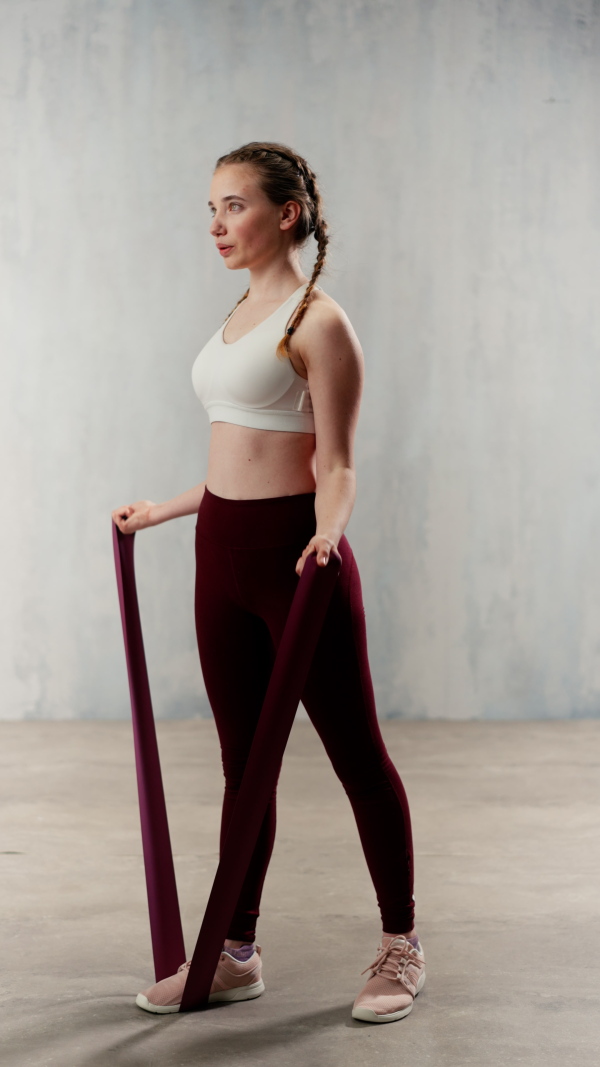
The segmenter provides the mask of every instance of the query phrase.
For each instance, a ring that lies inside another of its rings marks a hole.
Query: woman
[[[218,159],[210,189],[211,235],[229,270],[249,269],[250,287],[195,360],[191,380],[212,424],[206,481],[161,505],[145,500],[115,510],[112,517],[123,533],[131,533],[179,516],[197,513],[195,613],[200,662],[220,741],[225,781],[221,831],[222,848],[285,620],[307,556],[315,553],[318,566],[326,566],[333,552],[343,561],[302,698],[350,801],[381,912],[383,931],[369,977],[353,1004],[352,1017],[371,1022],[391,1022],[408,1014],[425,980],[424,956],[414,925],[413,856],[409,808],[404,788],[384,745],[377,719],[368,660],[360,578],[345,531],[355,500],[354,439],[363,381],[363,353],[345,312],[315,283],[324,267],[328,238],[316,176],[305,161],[286,145],[254,141]],[[239,1000],[258,996],[263,991],[261,950],[254,940],[261,893],[275,838],[276,796],[273,792],[211,988],[210,1000]],[[190,963],[137,996],[137,1004],[157,1013],[178,1011]],[[299,250],[313,232],[319,251],[310,280],[301,271]]]

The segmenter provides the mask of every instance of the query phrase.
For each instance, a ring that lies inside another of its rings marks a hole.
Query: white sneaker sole
[[[238,1001],[255,998],[261,995],[266,989],[262,978],[256,982],[246,986],[237,987],[227,990],[219,991],[209,994],[209,1002],[232,1001]]]
[[[246,986],[242,986],[209,994],[208,1002],[224,1002],[239,1001],[256,998],[262,994],[265,990],[264,982],[261,978],[259,981]],[[147,1011],[158,1014],[163,1014],[179,1012],[180,1004],[163,1006],[152,1004],[143,993],[139,993],[136,998],[136,1005]]]
[[[385,1014],[378,1014],[371,1009],[362,1007],[353,1007],[352,1012],[352,1017],[362,1021],[378,1023],[383,1023],[395,1021],[404,1017],[410,1013],[413,1007],[414,1000],[405,1008],[393,1013]],[[425,983],[425,971],[423,971],[418,981],[415,996],[422,990]]]

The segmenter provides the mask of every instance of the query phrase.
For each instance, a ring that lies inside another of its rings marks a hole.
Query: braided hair
[[[299,204],[301,211],[294,232],[297,245],[302,245],[312,232],[317,242],[317,256],[311,277],[302,300],[296,310],[291,323],[276,349],[278,358],[288,358],[290,339],[302,320],[318,277],[324,269],[327,245],[329,241],[328,227],[323,217],[322,201],[315,174],[304,159],[287,146],[279,143],[254,141],[246,144],[220,157],[217,161],[215,171],[226,164],[249,163],[257,169],[261,188],[271,202],[278,205],[292,199]],[[249,293],[249,288],[238,301],[228,318]]]

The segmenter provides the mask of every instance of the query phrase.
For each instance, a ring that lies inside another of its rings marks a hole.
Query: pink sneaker
[[[415,996],[421,991],[425,983],[425,957],[419,940],[417,948],[413,947],[404,935],[394,936],[382,936],[378,951],[378,955],[371,965],[362,972],[371,969],[371,974],[364,987],[355,999],[352,1011],[352,1017],[363,1021],[380,1023],[395,1021],[407,1015],[412,1009]]]
[[[242,962],[234,958],[224,949],[221,953],[209,995],[209,1002],[218,1001],[239,1001],[258,997],[266,989],[261,976],[262,969],[261,947],[257,944],[253,953],[247,961]],[[156,1013],[178,1013],[191,961],[187,961],[180,966],[175,974],[166,978],[137,995],[136,1004],[145,1010]]]

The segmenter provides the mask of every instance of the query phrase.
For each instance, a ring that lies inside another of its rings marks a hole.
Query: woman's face
[[[210,189],[209,207],[212,217],[210,230],[220,255],[224,258],[229,269],[256,268],[266,264],[281,252],[283,242],[288,243],[291,236],[290,231],[300,213],[300,207],[294,200],[282,205],[275,205],[266,196],[258,184],[254,168],[247,164],[229,164],[221,167],[214,173]]]

